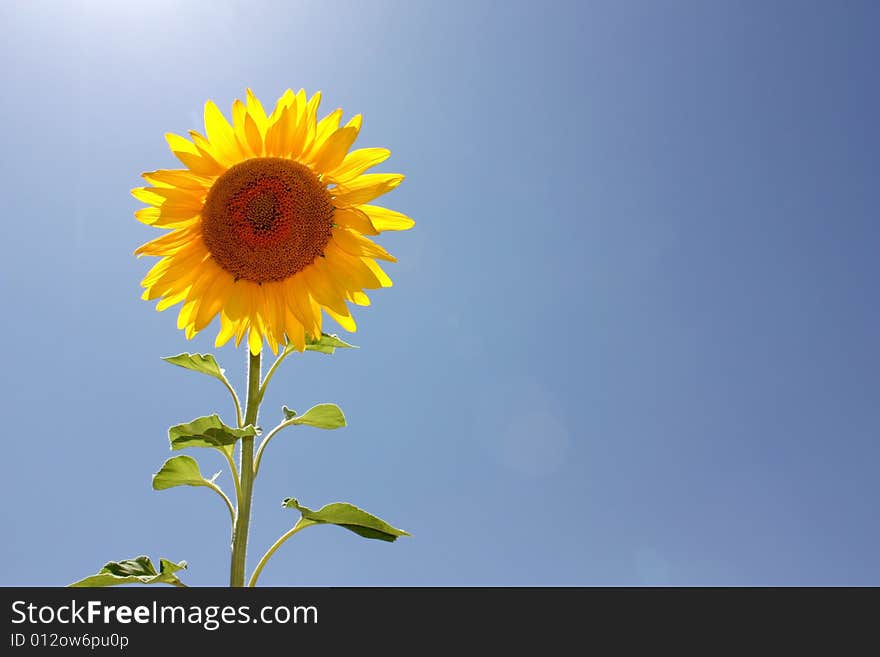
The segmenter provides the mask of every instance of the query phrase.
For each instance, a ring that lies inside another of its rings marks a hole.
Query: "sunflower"
[[[369,203],[399,185],[404,176],[394,173],[364,173],[389,158],[390,150],[381,147],[350,150],[361,128],[362,116],[356,115],[341,127],[342,109],[337,109],[317,121],[320,92],[308,98],[304,90],[286,90],[269,115],[251,90],[246,91],[246,102],[233,102],[231,125],[211,100],[204,107],[205,135],[190,130],[190,140],[171,133],[165,135],[171,150],[186,168],[151,171],[141,175],[151,186],[131,190],[134,197],[150,206],[134,212],[140,222],[170,231],[136,249],[135,254],[161,257],[142,281],[144,300],[157,300],[159,312],[181,302],[177,325],[190,340],[219,314],[220,326],[215,345],[220,346],[234,338],[237,347],[246,336],[251,353],[260,353],[264,337],[273,352],[289,344],[302,352],[307,341],[322,334],[322,311],[349,332],[357,329],[347,303],[366,306],[371,302],[364,291],[393,285],[376,260],[396,261],[394,257],[369,238],[383,231],[411,229],[415,222],[401,213]]]

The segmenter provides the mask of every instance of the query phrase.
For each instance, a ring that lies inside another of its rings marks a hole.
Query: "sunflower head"
[[[386,148],[351,149],[362,123],[360,114],[341,126],[342,110],[338,109],[317,120],[320,91],[308,99],[305,92],[285,91],[270,115],[249,89],[245,101],[233,102],[231,124],[211,100],[205,106],[205,135],[190,130],[189,139],[173,134],[166,135],[169,146],[185,168],[152,171],[142,174],[150,186],[132,189],[133,196],[149,206],[134,212],[139,221],[169,231],[136,249],[135,254],[161,257],[142,281],[144,300],[158,300],[157,311],[181,303],[177,325],[190,339],[220,314],[220,329],[215,342],[219,347],[233,338],[237,347],[245,337],[252,353],[260,352],[264,339],[273,351],[289,343],[302,352],[308,339],[321,336],[323,312],[349,331],[357,330],[347,303],[370,305],[364,290],[391,286],[391,281],[376,261],[396,259],[369,238],[387,230],[409,230],[415,222],[398,212],[370,204],[375,198],[399,186],[402,174],[364,173],[390,156]]]

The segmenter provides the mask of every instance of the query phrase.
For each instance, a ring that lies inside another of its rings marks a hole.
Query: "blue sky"
[[[213,351],[241,387],[244,350],[213,349],[214,326],[190,343],[175,329],[175,316],[140,300],[138,283],[150,264],[131,252],[157,232],[134,221],[130,192],[144,170],[175,166],[162,134],[201,128],[201,107],[210,97],[226,111],[249,85],[269,104],[288,87],[324,91],[323,109],[365,114],[359,146],[389,146],[394,153],[384,169],[408,175],[385,203],[416,218],[414,230],[379,238],[400,260],[387,269],[396,283],[358,313],[357,351],[289,358],[266,398],[262,424],[272,426],[283,403],[300,410],[324,400],[341,404],[350,426],[334,433],[299,427],[273,440],[257,482],[250,563],[296,520],[279,502],[290,495],[310,506],[350,500],[414,534],[393,544],[367,541],[333,527],[310,528],[281,549],[260,578],[265,585],[622,585],[879,584],[880,322],[876,290],[880,266],[877,4],[868,2],[413,2],[165,2],[134,6],[108,2],[7,2],[0,6],[4,130],[0,161],[6,249],[0,266],[5,356],[0,401],[7,424],[1,510],[0,585],[61,585],[96,571],[105,561],[143,554],[190,562],[185,582],[222,585],[228,577],[228,516],[219,499],[204,488],[152,492],[149,477],[169,455],[166,426],[230,408],[221,385],[158,360],[181,351]],[[208,473],[223,469],[215,454],[194,454]]]

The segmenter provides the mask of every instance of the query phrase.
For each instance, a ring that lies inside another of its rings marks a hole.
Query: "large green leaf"
[[[295,498],[286,498],[282,503],[283,507],[296,509],[303,515],[297,525],[326,524],[333,524],[347,529],[366,538],[382,540],[392,542],[401,536],[410,536],[408,532],[394,527],[377,517],[349,503],[331,503],[316,511],[310,509],[299,504]]]
[[[322,334],[320,338],[316,339],[309,339],[306,344],[306,350],[315,351],[326,354],[333,354],[337,348],[359,348],[356,346],[348,343],[342,340],[335,334]]]
[[[225,370],[220,367],[212,354],[196,354],[182,353],[175,356],[161,358],[170,363],[184,368],[203,373],[218,379],[225,383],[226,381],[224,374]]]
[[[163,583],[178,586],[184,586],[175,574],[178,570],[187,569],[187,563],[183,561],[175,563],[165,559],[160,559],[160,568],[158,573],[148,556],[139,556],[135,558],[117,562],[109,562],[96,574],[85,578],[69,585],[71,587],[101,587],[125,584],[152,584]]]
[[[282,410],[287,422],[296,425],[308,425],[323,429],[336,429],[346,426],[346,422],[345,417],[342,411],[337,405],[328,403],[324,404],[319,404],[306,411],[303,415],[297,416],[295,412],[284,406]]]
[[[188,423],[174,426],[169,429],[169,436],[172,450],[177,450],[189,447],[208,447],[223,448],[233,445],[239,438],[254,436],[258,433],[251,424],[241,429],[235,429],[224,424],[217,414],[198,418]]]
[[[152,484],[154,490],[163,490],[178,486],[200,486],[211,487],[219,472],[209,480],[202,476],[197,462],[191,457],[184,455],[180,455],[167,460],[158,472],[153,475]]]

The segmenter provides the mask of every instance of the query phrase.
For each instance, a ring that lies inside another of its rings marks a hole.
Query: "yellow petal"
[[[229,166],[238,163],[244,158],[237,141],[232,127],[214,103],[210,100],[205,103],[204,115],[205,127],[208,140],[211,144],[215,153],[219,154],[220,162]]]
[[[155,284],[167,271],[173,267],[182,267],[185,269],[194,263],[199,261],[200,257],[207,252],[203,245],[194,240],[188,244],[173,256],[167,256],[162,258],[157,262],[153,266],[141,282],[142,287],[149,287]]]
[[[249,116],[251,116],[263,136],[268,126],[268,118],[264,109],[261,103],[257,98],[251,89],[246,89],[246,104]]]
[[[248,286],[246,281],[239,280],[227,288],[228,294],[221,310],[221,318],[222,332],[230,331],[230,337],[234,337],[236,346],[239,344],[249,324],[247,316],[248,306]],[[228,327],[223,324],[228,324]]]
[[[269,124],[271,124],[278,120],[284,109],[291,107],[295,101],[295,95],[292,89],[287,89],[277,101],[272,113],[268,119]]]
[[[293,343],[296,349],[301,352],[305,350],[305,331],[303,326],[295,316],[287,308],[285,318],[285,332],[290,342]]]
[[[139,187],[131,190],[132,196],[145,203],[156,206],[167,205],[173,205],[193,207],[197,209],[201,208],[203,195],[201,191],[185,189],[173,187]]]
[[[249,305],[249,296],[250,292],[249,287],[250,281],[238,280],[229,289],[229,295],[222,309],[222,313],[228,316],[231,320],[237,321],[246,318]]]
[[[277,344],[272,333],[270,323],[271,317],[267,315],[267,306],[265,298],[265,286],[257,284],[251,287],[250,308],[249,306],[248,314],[250,321],[250,333],[248,340],[253,354],[261,350],[264,337],[274,352],[277,352]],[[259,339],[260,347],[258,351],[253,349],[254,340]],[[257,339],[253,336],[254,331],[257,334]]]
[[[314,334],[320,333],[320,324],[316,317],[320,318],[320,308],[313,312],[313,306],[307,291],[306,291],[303,277],[297,276],[284,281],[283,295],[289,311],[298,319],[307,333]]]
[[[195,330],[200,331],[204,329],[222,309],[228,289],[232,283],[232,278],[224,271],[213,276],[211,284],[204,290],[204,298],[202,302],[199,306],[197,312],[192,321]]]
[[[189,285],[181,290],[164,297],[156,304],[156,310],[160,312],[184,300],[189,289]]]
[[[311,265],[313,275],[310,280],[320,279],[326,289],[326,293],[330,294],[333,299],[338,299],[338,303],[324,304],[324,311],[345,329],[351,332],[356,331],[356,325],[344,300],[350,296],[344,288],[344,283],[336,272],[332,271],[327,264],[325,259],[320,259]]]
[[[332,230],[332,238],[341,249],[354,256],[377,258],[396,263],[397,259],[380,246],[367,238],[349,229],[340,227]]]
[[[311,97],[306,105],[305,111],[302,119],[306,132],[305,141],[303,147],[303,152],[308,152],[314,141],[317,132],[316,117],[321,98],[321,93],[319,90]]]
[[[279,344],[283,344],[285,340],[284,336],[286,332],[287,324],[287,315],[288,309],[284,293],[285,287],[283,281],[275,281],[263,285],[266,289],[267,302],[272,305],[272,329]]]
[[[284,311],[284,304],[279,305],[276,293],[278,282],[266,282],[259,286],[259,296],[257,308],[258,314],[261,320],[261,332],[266,338],[273,353],[277,353],[278,344],[283,341]]]
[[[221,347],[233,337],[235,330],[235,323],[227,317],[226,317],[221,314],[221,328],[215,340],[215,347]]]
[[[194,173],[201,176],[217,177],[226,169],[211,156],[204,153],[197,148],[193,143],[186,139],[172,133],[167,133],[165,136],[171,150],[178,159],[190,170]]]
[[[352,256],[341,249],[331,240],[325,249],[326,257],[330,266],[344,270],[353,283],[350,289],[375,289],[383,287],[382,282],[365,263],[362,258]]]
[[[295,110],[288,107],[283,107],[278,117],[268,128],[265,139],[265,151],[268,156],[286,156],[289,141],[288,134],[290,132]]]
[[[251,327],[248,336],[248,342],[249,348],[251,353],[255,355],[260,353],[262,349],[262,337],[258,331],[253,327]]]
[[[314,155],[320,148],[330,135],[334,133],[339,128],[339,124],[343,113],[341,108],[337,108],[319,121],[316,127],[315,138],[308,152],[303,155],[303,159],[309,161],[314,160]]]
[[[327,177],[331,182],[342,184],[349,182],[370,168],[384,162],[391,154],[391,150],[384,148],[363,148],[349,152],[338,166],[328,172]]]
[[[325,278],[330,278],[333,282],[336,290],[340,297],[347,300],[351,300],[352,296],[352,292],[360,290],[363,286],[359,285],[357,277],[351,268],[347,267],[345,262],[337,257],[333,257],[329,255],[325,255],[317,264],[319,270],[324,274]]]
[[[296,95],[295,102],[292,106],[296,109],[294,117],[294,128],[291,132],[289,145],[292,158],[300,159],[303,153],[309,133],[309,125],[306,119],[308,107],[307,97],[304,90],[300,89]]]
[[[185,169],[177,169],[173,170],[161,170],[146,172],[140,175],[154,186],[176,187],[193,190],[199,192],[205,192],[211,185],[212,180],[195,174],[189,170]]]
[[[335,196],[334,204],[338,207],[345,207],[367,203],[375,198],[396,188],[404,179],[403,174],[364,174],[344,185],[340,185],[329,191]]]
[[[237,139],[244,136],[243,130],[245,117],[247,114],[247,109],[244,103],[239,99],[234,99],[232,106],[232,127]]]
[[[227,162],[217,147],[213,144],[204,136],[194,130],[190,130],[188,133],[199,153],[204,156],[211,158],[223,167],[224,172],[231,163]]]
[[[359,131],[360,131],[363,122],[363,118],[361,114],[356,114],[346,123],[346,127],[352,127]]]
[[[146,255],[161,256],[171,255],[190,243],[198,234],[196,228],[192,226],[187,227],[176,229],[169,232],[142,245],[135,250],[135,255],[140,256]]]
[[[176,256],[171,257],[176,261],[166,270],[157,277],[158,272],[149,272],[148,278],[153,277],[156,281],[148,283],[146,278],[142,285],[146,289],[144,298],[149,300],[175,293],[193,284],[201,271],[201,266],[211,254],[204,253],[200,254],[195,254],[187,258]]]
[[[262,155],[263,151],[263,137],[254,118],[250,112],[245,116],[244,123],[244,129],[247,142],[254,155],[258,157]]]
[[[213,273],[208,265],[201,268],[200,273],[187,292],[186,298],[179,312],[177,320],[177,328],[182,331],[189,326],[198,310],[199,306],[204,301],[204,292],[210,285],[213,280]],[[204,264],[209,265],[210,261]]]
[[[412,228],[415,224],[414,220],[403,214],[383,207],[368,205],[360,205],[358,209],[366,213],[369,217],[374,227],[380,231],[405,230]]]
[[[363,305],[369,305],[369,300],[363,293],[358,290],[358,286],[343,268],[336,267],[326,258],[317,261],[314,265],[323,278],[333,289],[334,294],[344,300],[357,300]],[[356,332],[356,324],[344,302],[341,306],[346,312],[338,312],[339,308],[335,306],[323,309],[347,330]]]
[[[315,157],[313,164],[315,170],[320,173],[331,171],[337,167],[342,162],[358,135],[358,131],[352,127],[346,127],[338,130],[328,137],[326,141],[320,148]]]
[[[141,187],[133,188],[130,192],[134,198],[144,203],[155,206],[160,206],[165,200],[164,198],[154,193],[153,188]]]
[[[336,312],[342,315],[346,314],[348,311],[342,294],[337,291],[332,281],[326,277],[316,264],[312,263],[299,274],[305,277],[309,292],[321,306],[332,309]]]
[[[193,214],[189,209],[172,206],[164,206],[161,208],[152,208],[159,211],[155,220],[152,224],[154,227],[171,229],[197,225],[200,213]]]
[[[240,345],[243,338],[248,332],[251,326],[251,322],[248,316],[237,321],[236,324],[234,339],[234,343],[237,348]]]
[[[147,225],[153,225],[159,220],[160,216],[159,208],[155,207],[137,209],[134,214],[137,220]]]
[[[366,213],[355,207],[351,208],[339,208],[334,210],[332,222],[339,226],[353,229],[363,234],[374,235],[378,235],[379,231],[375,228]]]
[[[160,207],[141,208],[134,213],[136,218],[143,223],[157,227],[174,228],[193,223],[194,219],[200,215],[203,206],[202,202],[194,199],[184,200],[179,199],[162,201],[160,196],[154,193],[158,188],[137,188],[131,192],[137,198],[145,202],[152,202]]]
[[[354,291],[350,293],[351,295],[351,301],[360,306],[366,307],[371,305],[371,301],[367,295],[362,291]]]
[[[390,278],[375,261],[369,258],[362,258],[361,260],[365,266],[367,266],[380,282],[382,287],[392,287],[393,283]]]
[[[350,313],[343,315],[335,312],[329,308],[324,308],[325,312],[341,326],[344,330],[351,332],[356,332],[357,328],[355,321]]]
[[[302,288],[305,301],[310,307],[313,318],[313,324],[312,329],[309,334],[316,338],[321,336],[322,332],[322,327],[323,317],[320,305],[304,284]]]
[[[233,102],[232,110],[233,122],[233,130],[238,146],[244,157],[260,156],[260,149],[254,150],[249,141],[246,125],[249,118],[246,107],[241,100],[237,99]],[[251,126],[259,138],[259,132],[254,122],[250,119]]]

